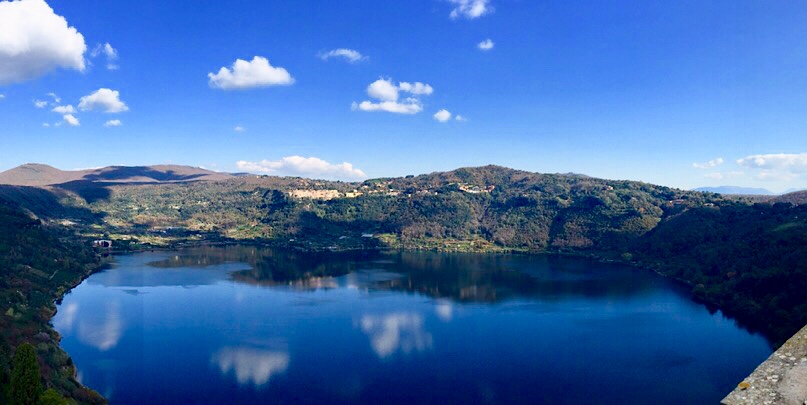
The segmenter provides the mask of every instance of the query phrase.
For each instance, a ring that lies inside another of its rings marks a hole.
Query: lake
[[[80,381],[108,398],[113,404],[184,403],[562,403],[653,404],[716,403],[773,351],[766,339],[737,326],[734,321],[693,301],[688,289],[648,271],[579,259],[536,255],[455,254],[426,252],[303,253],[249,246],[191,248],[167,252],[148,252],[114,257],[109,269],[92,275],[63,298],[53,322],[78,369]]]

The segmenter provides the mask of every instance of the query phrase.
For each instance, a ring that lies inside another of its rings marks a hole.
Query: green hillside
[[[25,341],[34,345],[46,386],[86,403],[98,403],[103,401],[97,394],[82,387],[73,377],[74,367],[71,359],[58,345],[58,334],[47,324],[55,312],[54,301],[98,266],[97,258],[93,251],[73,241],[73,236],[62,229],[45,227],[37,220],[30,218],[21,208],[0,198],[0,384],[3,388],[0,393],[0,402],[5,403],[6,386],[9,382],[11,367],[11,357],[17,347]]]

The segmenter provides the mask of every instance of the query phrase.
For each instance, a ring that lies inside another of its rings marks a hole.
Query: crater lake
[[[79,381],[104,395],[113,404],[178,403],[544,403],[663,404],[716,403],[773,351],[767,339],[738,326],[735,321],[694,301],[688,288],[646,270],[573,258],[542,255],[399,252],[310,253],[237,245],[115,255],[108,269],[92,275],[63,298],[52,321],[77,368]]]

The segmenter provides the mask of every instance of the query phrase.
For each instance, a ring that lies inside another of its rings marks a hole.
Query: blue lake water
[[[772,352],[768,341],[737,326],[734,321],[693,301],[687,289],[647,271],[577,259],[542,256],[424,253],[308,254],[247,246],[226,246],[117,256],[109,269],[91,276],[64,298],[53,321],[79,371],[79,379],[115,404],[176,403],[564,403],[651,404],[716,403]]]

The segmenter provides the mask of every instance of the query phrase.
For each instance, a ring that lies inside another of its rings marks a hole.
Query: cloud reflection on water
[[[119,302],[113,301],[101,309],[99,308],[97,313],[79,314],[80,307],[77,303],[71,302],[64,305],[59,309],[59,315],[54,320],[54,327],[63,334],[72,332],[75,328],[77,338],[83,343],[96,348],[102,351],[106,351],[115,347],[123,335],[124,324]]]
[[[435,306],[435,311],[438,318],[444,322],[448,322],[452,320],[453,316],[453,304],[449,301],[439,301]]]
[[[106,351],[116,346],[123,334],[123,323],[119,302],[111,302],[106,308],[106,313],[102,322],[94,322],[91,320],[80,320],[78,323],[78,337],[83,343],[97,348],[102,351]]]
[[[416,313],[392,313],[385,315],[363,315],[359,323],[360,328],[370,339],[371,346],[380,359],[386,358],[399,351],[408,354],[415,351],[422,352],[432,347],[432,335],[423,329],[423,319],[421,315]]]
[[[68,333],[72,331],[73,325],[76,319],[76,316],[79,308],[77,303],[71,302],[59,308],[59,316],[54,318],[54,327],[62,333]]]
[[[273,375],[281,374],[285,372],[289,365],[290,357],[287,352],[244,347],[224,347],[212,355],[211,362],[217,365],[223,375],[228,375],[232,369],[234,371],[237,382],[241,385],[252,384],[259,387],[267,383]]]

